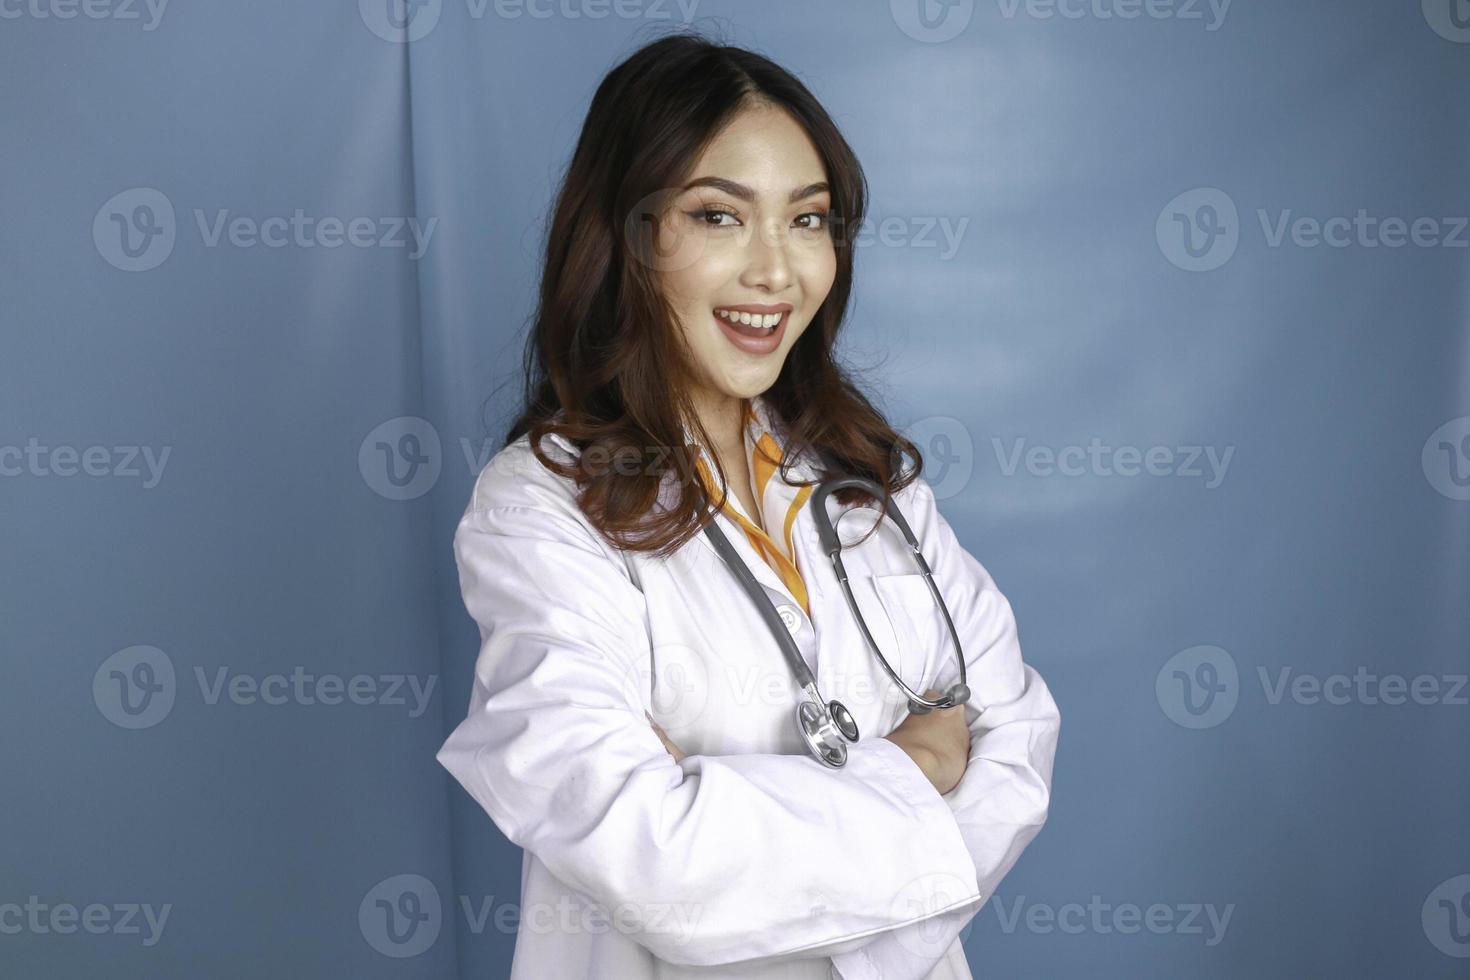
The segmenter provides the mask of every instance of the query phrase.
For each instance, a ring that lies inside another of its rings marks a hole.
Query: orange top
[[[780,577],[792,595],[810,616],[807,591],[798,566],[792,543],[792,530],[796,516],[811,494],[812,486],[793,487],[774,477],[784,457],[782,448],[763,424],[748,399],[746,406],[745,444],[750,455],[750,470],[755,497],[760,505],[766,527],[758,526],[741,510],[736,497],[730,494],[721,510],[741,527],[753,548]],[[696,460],[701,477],[713,498],[718,499],[720,491],[702,455]],[[779,520],[780,532],[775,534],[774,525]]]

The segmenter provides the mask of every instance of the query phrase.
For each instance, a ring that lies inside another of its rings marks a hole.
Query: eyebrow
[[[740,199],[750,202],[754,202],[755,194],[751,188],[730,179],[714,176],[695,178],[682,189],[686,191],[698,187],[705,186],[718,189]],[[797,189],[791,192],[787,201],[794,203],[830,190],[828,182],[819,181]]]

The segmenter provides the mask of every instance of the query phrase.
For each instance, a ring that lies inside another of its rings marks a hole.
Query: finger
[[[666,750],[678,761],[682,761],[684,754],[655,720],[645,711],[645,716]]]

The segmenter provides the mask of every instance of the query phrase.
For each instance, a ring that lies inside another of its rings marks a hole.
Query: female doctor
[[[523,853],[522,900],[512,978],[759,978],[763,980],[970,978],[959,934],[1045,823],[1059,714],[1042,678],[1022,660],[1010,605],[938,512],[915,446],[899,435],[838,367],[833,350],[854,281],[851,239],[866,209],[863,171],[825,110],[795,77],[761,56],[684,33],[653,41],[613,70],[597,89],[549,225],[539,306],[526,351],[526,408],[478,481],[453,539],[463,598],[482,635],[469,711],[436,756]],[[793,651],[857,736],[836,766],[814,755],[793,715],[803,697]],[[820,502],[841,540],[846,590],[819,539],[812,492],[823,479],[852,474],[875,481],[887,502],[847,487]],[[904,516],[952,618],[953,637],[905,540],[880,504]],[[969,699],[927,710],[902,694],[871,648],[870,638],[907,686],[934,702],[963,679]],[[763,603],[774,609],[795,647],[778,638]],[[703,527],[712,521],[733,551],[722,551]]]

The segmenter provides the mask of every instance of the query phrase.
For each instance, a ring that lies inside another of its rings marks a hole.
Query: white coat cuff
[[[871,737],[849,745],[849,757],[855,752],[865,752],[872,755],[876,764],[889,773],[890,783],[915,809],[932,811],[931,817],[938,814],[938,807],[947,813],[957,835],[958,827],[946,803],[920,767],[900,745],[885,737]]]
[[[831,955],[833,980],[918,980],[929,975],[983,901],[977,889],[977,874],[953,811],[915,761],[901,747],[887,738],[875,737],[849,746],[849,765],[871,758],[875,772],[884,773],[888,784],[915,809],[914,833],[924,834],[938,850],[951,855],[950,872],[921,874],[894,898],[896,911],[911,913],[908,923],[872,936],[860,947]]]

